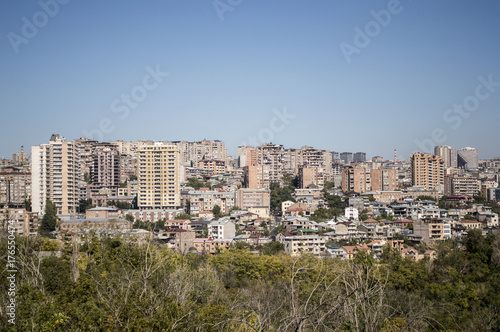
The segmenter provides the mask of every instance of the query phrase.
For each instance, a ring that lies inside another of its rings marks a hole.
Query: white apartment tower
[[[180,157],[178,148],[174,146],[161,143],[155,143],[152,145],[147,145],[139,148],[137,152],[138,160],[138,168],[137,172],[138,180],[138,196],[137,201],[140,209],[169,209],[181,206],[180,197]]]
[[[58,215],[67,215],[76,214],[78,203],[77,183],[79,179],[79,159],[78,144],[75,142],[67,142],[64,138],[55,134],[50,138],[49,143],[31,147],[32,171],[32,211],[37,212],[43,215],[47,199],[51,200],[57,208]]]

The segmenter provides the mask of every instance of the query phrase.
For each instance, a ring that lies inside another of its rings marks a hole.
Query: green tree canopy
[[[212,210],[213,213],[215,218],[219,218],[223,216],[223,214],[220,206],[216,204],[216,206],[215,204]]]
[[[40,224],[39,229],[40,234],[44,236],[49,236],[49,233],[55,230],[57,222],[57,208],[53,202],[49,200],[47,200],[44,212],[44,215]]]
[[[289,185],[282,187],[276,182],[272,182],[270,185],[270,192],[271,210],[276,212],[281,211],[281,206],[282,202],[287,201],[295,201],[292,195],[296,188],[293,186]]]

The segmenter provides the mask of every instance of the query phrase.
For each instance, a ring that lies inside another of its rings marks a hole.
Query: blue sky
[[[245,142],[265,143],[270,137],[274,143],[297,148],[306,145],[337,151],[365,151],[369,158],[377,154],[391,160],[395,147],[400,158],[407,159],[410,153],[443,144],[459,148],[470,146],[478,148],[480,159],[500,156],[497,134],[500,117],[500,40],[500,1],[416,1],[251,0],[105,1],[66,0],[56,8],[53,0],[34,1],[3,1],[0,5],[0,155],[8,158],[22,146],[28,147],[46,142],[54,131],[70,140],[91,134],[104,140],[184,140],[221,139],[234,157],[237,146]],[[468,102],[471,111],[453,112],[453,105]],[[129,107],[121,98],[134,93],[136,98]],[[283,124],[275,115],[285,110],[290,115]],[[346,57],[340,45],[346,45],[357,52]],[[152,70],[161,72],[159,80],[148,76]],[[28,29],[32,23],[36,31]]]

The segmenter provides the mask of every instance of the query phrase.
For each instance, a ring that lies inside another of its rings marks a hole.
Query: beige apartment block
[[[320,167],[300,167],[298,174],[298,183],[300,189],[306,188],[312,185],[318,188],[323,189],[325,180],[325,175]]]
[[[264,167],[261,165],[251,164],[253,165],[248,165],[243,167],[244,177],[244,184],[246,188],[256,189],[263,188],[264,188]]]
[[[190,214],[195,215],[200,213],[204,211],[211,211],[217,204],[221,209],[221,213],[227,214],[235,204],[235,192],[229,191],[220,191],[200,190],[195,191],[189,191],[190,209]]]
[[[180,152],[180,165],[187,166],[197,166],[200,161],[204,159],[213,160],[219,160],[227,162],[228,157],[226,148],[225,143],[219,140],[204,140],[202,141],[193,142],[179,141],[174,141],[170,143],[178,148]]]
[[[99,143],[98,141],[85,138],[81,138],[76,141],[79,148],[79,155],[80,165],[79,170],[81,179],[84,179],[85,174],[90,175],[91,169],[94,161],[93,154],[95,146]]]
[[[311,147],[305,146],[298,150],[297,151],[297,167],[294,174],[298,173],[300,167],[314,168],[318,168],[320,173],[329,174],[332,172],[332,155],[331,151],[315,149]]]
[[[111,190],[111,195],[115,196],[118,195],[118,189],[120,186],[120,155],[116,146],[109,143],[102,143],[96,145],[92,153],[93,161],[90,171],[91,187],[91,197],[94,193],[98,193],[100,189],[106,188]]]
[[[243,167],[252,165],[256,165],[258,161],[257,154],[257,149],[253,147],[243,146],[239,146],[238,149],[238,165],[239,167]]]
[[[226,173],[227,170],[225,161],[219,160],[202,160],[198,162],[198,167],[202,169],[204,169],[210,171],[212,175],[218,174],[222,174]]]
[[[137,171],[138,177],[138,196],[137,201],[140,209],[171,209],[180,206],[180,169],[179,150],[174,146],[161,143],[156,143],[152,145],[147,145],[139,148],[137,153],[138,161],[138,167]]]
[[[381,191],[389,191],[396,190],[397,186],[397,170],[388,168],[378,168],[371,170],[371,178],[372,190]]]
[[[31,172],[29,172],[27,168],[23,167],[7,166],[0,166],[0,204],[15,205],[22,205],[26,199],[30,198],[31,194]]]
[[[461,176],[457,175],[445,175],[444,178],[444,194],[449,196],[452,195],[462,195],[473,196],[478,194],[480,190],[480,181],[475,177],[465,175]]]
[[[43,214],[47,200],[51,200],[57,208],[57,214],[62,215],[71,215],[76,213],[79,199],[78,192],[78,181],[80,180],[79,163],[79,146],[75,141],[71,142],[67,142],[64,138],[54,134],[49,141],[49,143],[31,147],[32,171],[32,211]]]
[[[236,204],[239,208],[243,210],[247,210],[251,208],[261,208],[270,209],[270,190],[264,188],[258,189],[241,188],[236,193]]]
[[[370,169],[361,165],[355,166],[346,166],[342,171],[342,190],[346,192],[351,191],[362,193],[372,191],[394,191],[397,187],[397,173],[396,169],[382,168]]]
[[[437,241],[441,241],[451,236],[451,224],[447,223],[440,219],[417,219],[413,224],[414,229],[413,234],[422,236],[422,241],[428,244]]]
[[[434,189],[438,188],[443,185],[444,181],[444,162],[443,157],[426,153],[415,153],[411,155],[411,168],[412,182],[414,186],[423,186],[429,189]]]
[[[276,145],[271,143],[267,143],[257,147],[257,164],[263,166],[264,186],[267,188],[271,182],[276,182],[281,184],[282,182],[284,170],[283,159],[284,150],[282,145]]]
[[[8,225],[14,228],[17,235],[28,236],[37,236],[38,232],[39,222],[38,214],[33,212],[29,212],[24,208],[0,208],[0,224],[4,225]]]

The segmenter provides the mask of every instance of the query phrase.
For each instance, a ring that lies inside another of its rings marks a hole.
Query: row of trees
[[[17,238],[17,316],[15,328],[6,324],[0,324],[1,331],[127,331],[131,330],[144,331],[164,330],[169,331],[387,331],[468,330],[495,331],[500,329],[500,238],[499,234],[483,237],[473,230],[462,242],[448,241],[438,248],[439,255],[436,261],[403,259],[399,253],[387,248],[380,263],[376,264],[368,254],[360,253],[351,261],[320,259],[307,255],[293,257],[280,253],[280,248],[269,248],[268,254],[257,255],[244,248],[226,250],[215,256],[194,254],[180,255],[162,246],[147,242],[141,245],[117,238],[86,238],[79,247],[76,241],[68,242],[62,249],[62,256],[43,259],[36,253],[48,244],[40,239]],[[6,323],[5,309],[7,302],[6,235],[2,234],[0,245],[0,319]]]

